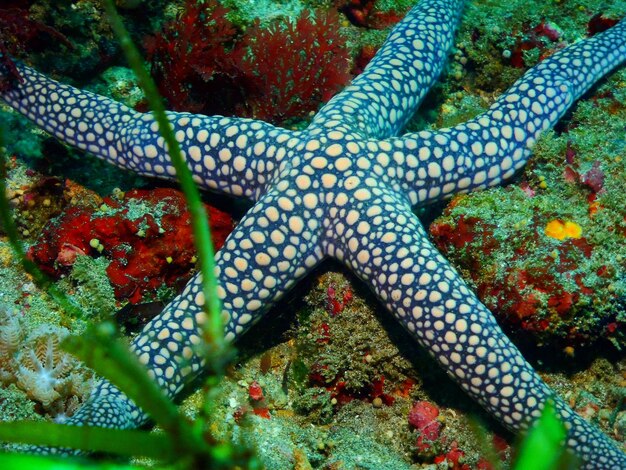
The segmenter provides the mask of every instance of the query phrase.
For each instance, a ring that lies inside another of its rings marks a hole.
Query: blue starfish
[[[575,100],[626,58],[626,20],[601,34],[561,50],[526,73],[484,113],[457,127],[397,135],[441,72],[463,5],[463,0],[423,0],[395,28],[363,73],[319,111],[304,131],[288,131],[260,121],[179,113],[168,114],[196,182],[204,188],[246,198],[255,202],[215,257],[227,340],[236,340],[297,282],[325,258],[332,257],[347,265],[375,292],[383,304],[467,393],[512,431],[524,431],[537,419],[547,399],[555,396],[501,330],[491,314],[432,244],[412,208],[462,193],[501,184],[525,164],[540,134],[555,124]],[[153,115],[139,113],[112,100],[53,81],[27,67],[18,66],[25,82],[1,96],[9,105],[64,142],[142,175],[174,179],[175,173]],[[197,275],[133,342],[131,346],[165,392],[174,397],[204,366],[194,348],[200,341],[199,325],[206,320],[201,307],[205,301]],[[569,429],[566,445],[583,459],[587,468],[626,468],[626,457],[619,448],[598,430],[573,412],[561,399],[555,397],[557,409]],[[103,380],[69,423],[125,428],[140,426],[148,417],[115,387]]]

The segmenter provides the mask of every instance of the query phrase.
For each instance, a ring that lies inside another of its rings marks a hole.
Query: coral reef
[[[560,344],[562,348],[572,348],[609,338],[618,348],[624,348],[624,311],[626,304],[626,218],[626,203],[621,195],[626,191],[623,157],[625,149],[621,135],[626,113],[626,90],[623,71],[600,88],[597,99],[578,105],[564,133],[548,135],[538,144],[534,158],[518,182],[503,189],[494,189],[455,198],[430,228],[435,243],[475,285],[481,298],[513,331],[521,329],[539,343]],[[603,111],[613,116],[610,122],[600,118]],[[606,139],[607,145],[601,145],[598,139]]]
[[[500,320],[512,331],[531,336],[533,343],[560,345],[568,365],[560,373],[541,373],[549,385],[562,393],[573,408],[599,424],[608,435],[621,440],[626,436],[625,411],[619,411],[624,389],[624,366],[597,358],[588,369],[572,374],[569,367],[581,368],[579,346],[610,338],[614,345],[624,349],[624,73],[617,74],[535,148],[536,159],[515,185],[457,198],[432,227],[432,235],[468,280],[478,286],[484,300],[501,312]],[[221,386],[216,400],[215,426],[236,440],[241,438],[255,443],[267,469],[309,465],[408,469],[411,465],[446,465],[448,468],[480,468],[493,443],[507,465],[511,437],[489,420],[486,425],[488,437],[477,438],[471,416],[484,416],[462,397],[433,363],[411,352],[412,347],[381,317],[383,328],[373,313],[376,301],[342,273],[317,273],[311,287],[295,291],[292,301],[275,309],[288,314],[255,336],[275,337],[261,346],[242,345],[244,360]],[[487,108],[495,96],[525,70],[563,44],[604,28],[621,15],[617,7],[586,1],[580,5],[561,1],[541,6],[525,0],[470,2],[445,81],[430,96],[426,109],[408,126],[451,126]],[[226,93],[220,91],[239,72],[229,61],[234,49],[229,49],[248,35],[246,22],[216,18],[215,10],[204,10],[211,21],[180,21],[166,26],[154,38],[153,72],[162,73],[161,88],[174,108],[251,114],[268,113],[268,118],[280,121],[294,117],[288,103],[281,105],[287,111],[251,111],[262,96],[269,96],[278,89],[275,81],[266,86],[248,75]],[[130,105],[142,102],[127,69],[106,68],[116,60],[107,29],[96,2],[79,2],[74,10],[64,6],[49,8],[48,2],[32,1],[34,18],[51,19],[50,23],[78,45],[79,53],[67,54],[60,61],[46,60],[47,51],[33,57],[40,67],[71,73],[75,78],[97,80],[96,74],[105,68],[109,92],[128,99]],[[41,303],[33,285],[17,283],[5,275],[4,291],[19,285],[19,302],[29,306],[22,314],[0,321],[0,358],[18,357],[30,365],[26,373],[62,371],[61,361],[46,369],[46,351],[60,353],[41,338],[38,355],[24,323],[41,318],[35,307]],[[94,259],[79,256],[69,268],[57,263],[58,250],[49,265],[59,273],[71,273],[60,284],[71,290],[81,289],[84,306],[90,302],[105,306],[109,313],[115,304],[94,272],[100,276],[109,250],[97,253],[109,238],[86,230],[80,244]],[[61,417],[76,402],[59,380],[58,398],[47,407],[32,393],[18,386],[15,366],[0,368],[0,412],[4,419],[51,415]],[[67,205],[57,204],[57,185],[79,164],[66,158],[53,171],[64,175],[16,195],[19,221],[27,239],[37,235],[48,218],[66,210]],[[375,26],[376,11],[402,11],[403,5],[377,10],[380,2],[341,2],[363,24],[348,31],[349,45],[361,51],[358,73],[373,55],[383,33],[363,29]],[[25,123],[14,115],[11,141],[28,136],[19,147],[10,147],[21,158],[33,152],[52,161],[65,154],[45,141],[38,131],[24,131]],[[437,408],[438,435],[430,449],[419,449],[410,411],[421,402]],[[266,16],[254,36],[275,34],[273,43],[280,44],[283,32],[298,28],[291,22],[283,31]],[[139,39],[147,23],[159,24],[163,14],[131,15],[129,23]],[[121,218],[123,203],[113,196],[115,208],[87,210],[89,222],[102,217]],[[253,63],[255,55],[248,52],[264,43],[250,41],[245,55],[237,49],[238,64]],[[315,109],[331,87],[314,91],[309,110]],[[5,273],[19,270],[3,254],[0,263]],[[89,162],[86,179],[98,179],[100,174]],[[316,24],[298,4],[296,17]],[[194,396],[184,405],[189,410],[203,398]],[[145,243],[126,231],[127,242]],[[178,46],[169,57],[164,42]],[[204,25],[213,22],[223,25],[216,31]],[[152,287],[162,287],[163,278],[154,278]],[[253,94],[265,86],[270,95]],[[269,70],[273,67],[271,53],[265,63]],[[441,114],[428,109],[443,104]],[[208,8],[199,2],[192,2],[195,9]],[[20,176],[33,182],[34,172]],[[335,19],[327,29],[339,30]],[[149,9],[167,2],[150,2]],[[94,248],[89,242],[94,239],[102,243]],[[295,112],[301,119],[308,111]]]

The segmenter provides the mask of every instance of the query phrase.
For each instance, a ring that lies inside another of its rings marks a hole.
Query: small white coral
[[[21,350],[15,358],[18,365],[17,378],[17,385],[22,389],[33,399],[40,402],[46,410],[52,403],[62,397],[59,391],[67,388],[67,381],[77,362],[71,360],[70,356],[60,348],[60,341],[70,333],[65,328],[54,328],[43,326],[32,332],[28,337],[27,341],[28,347]]]
[[[61,341],[70,333],[65,328],[42,325],[27,333],[25,329],[26,322],[20,319],[16,312],[0,309],[0,383],[5,385],[13,383],[31,399],[40,404],[40,410],[53,416],[70,416],[76,408],[76,404],[82,402],[89,394],[93,385],[92,373],[77,360],[60,348]]]

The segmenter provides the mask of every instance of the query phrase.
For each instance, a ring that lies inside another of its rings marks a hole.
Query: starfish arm
[[[301,278],[322,260],[317,219],[305,219],[305,203],[289,196],[290,190],[280,184],[278,189],[268,192],[247,214],[228,238],[223,248],[216,255],[216,269],[223,316],[226,320],[225,337],[229,342],[237,339],[252,325]],[[147,368],[150,375],[168,396],[175,398],[187,383],[199,375],[205,364],[199,346],[201,342],[201,324],[207,319],[202,307],[205,301],[201,288],[201,276],[196,274],[179,295],[155,318],[149,322],[131,344],[131,348]],[[74,425],[89,425],[105,427],[130,428],[141,426],[149,417],[110,382],[103,380],[96,387],[90,398],[67,423]]]
[[[384,138],[394,135],[403,128],[441,72],[449,49],[453,42],[455,29],[465,0],[424,0],[411,9],[404,19],[396,25],[383,45],[362,73],[343,91],[330,100],[314,118],[312,126],[322,126],[329,121],[341,123],[365,137],[374,138]]]
[[[140,113],[111,99],[57,82],[22,64],[16,64],[24,82],[0,94],[0,99],[64,143],[88,152],[115,165],[146,176],[175,180],[175,170],[171,163],[157,125],[151,113]],[[254,200],[258,199],[273,176],[287,151],[287,144],[293,133],[256,120],[168,112],[168,116],[185,157],[197,183],[204,188],[238,196],[242,195]]]
[[[518,431],[527,429],[539,416],[546,400],[553,397],[553,393],[502,331],[489,311],[470,290],[454,269],[429,241],[417,217],[411,212],[409,202],[395,193],[370,187],[373,197],[337,218],[334,243],[324,248],[340,259],[373,289],[386,307],[464,390],[511,430]],[[618,468],[626,456],[603,434],[577,415],[557,398],[557,409],[569,428],[567,445],[584,460],[590,468]]]
[[[626,60],[626,19],[612,28],[589,39],[583,40],[554,54],[531,69],[522,77],[484,113],[464,124],[434,132],[423,131],[387,141],[388,146],[398,149],[401,155],[405,172],[397,187],[409,195],[412,203],[428,203],[447,198],[456,193],[463,193],[500,184],[525,165],[540,134],[555,125],[571,105],[599,80]]]

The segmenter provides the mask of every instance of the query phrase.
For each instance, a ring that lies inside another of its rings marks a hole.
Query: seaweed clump
[[[166,25],[161,32],[146,41],[147,56],[160,93],[167,99],[169,107],[177,111],[188,111],[206,114],[240,115],[280,123],[290,119],[304,117],[342,88],[350,79],[350,56],[346,40],[339,32],[340,19],[336,11],[304,12],[293,22],[275,21],[264,27],[258,19],[244,33],[228,19],[229,10],[212,0],[205,3],[187,1],[183,12],[177,20]]]

